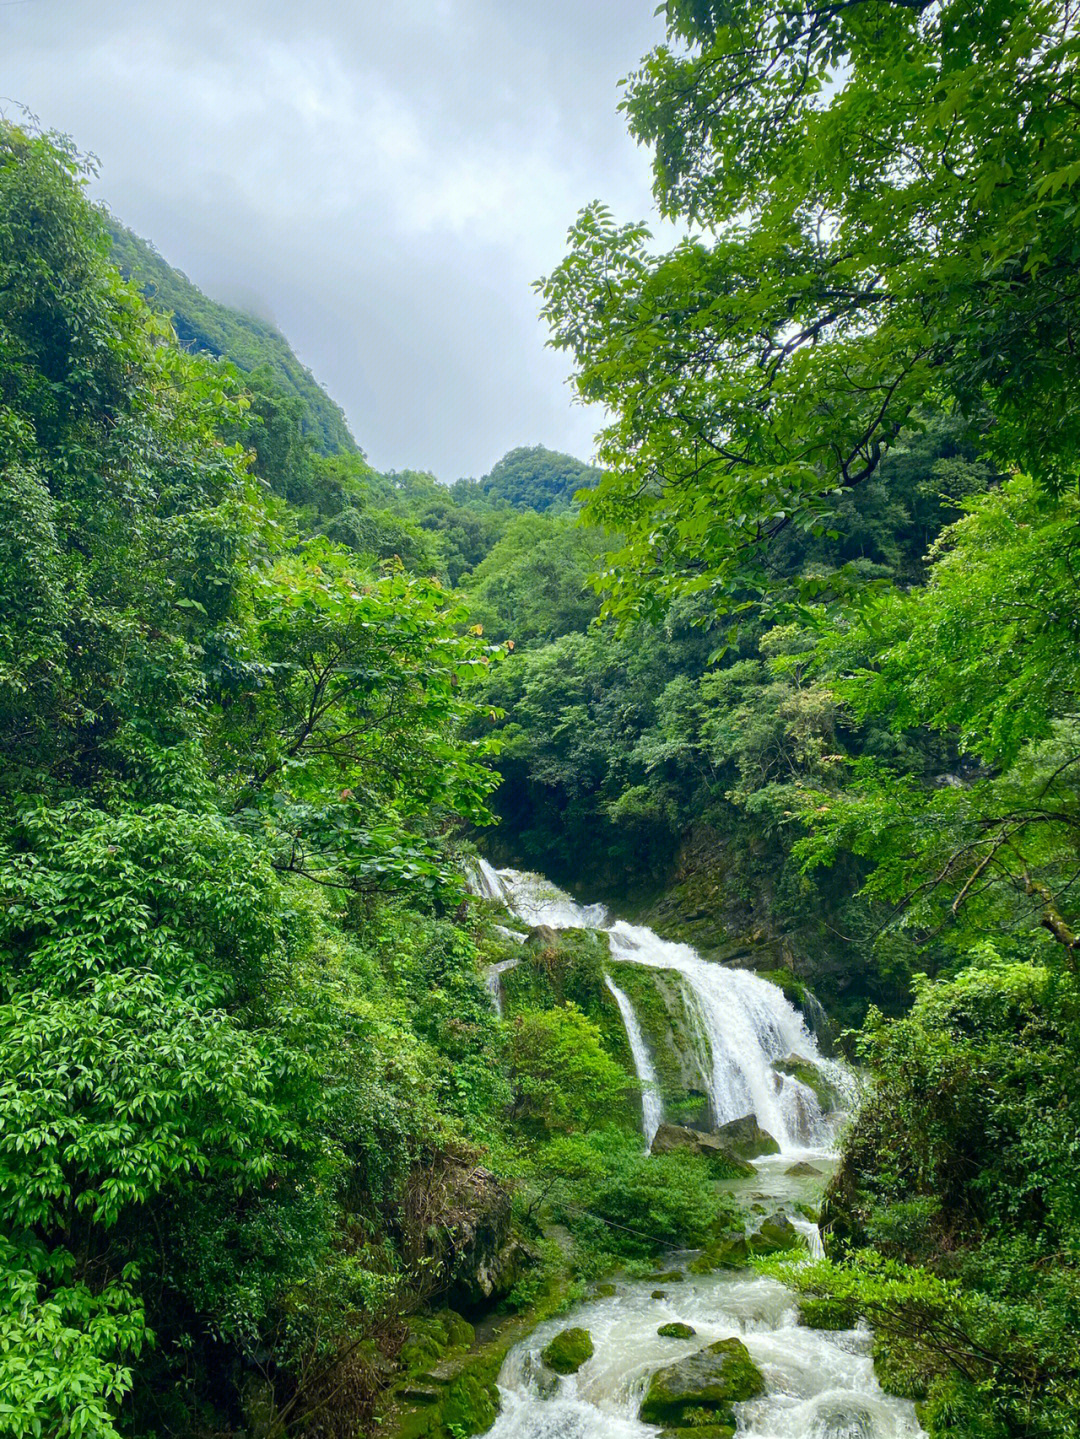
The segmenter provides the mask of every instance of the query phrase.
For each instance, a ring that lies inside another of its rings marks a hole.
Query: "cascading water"
[[[694,1016],[708,1048],[706,1071],[714,1120],[721,1125],[752,1112],[761,1126],[776,1138],[783,1153],[794,1154],[831,1147],[839,1114],[825,1111],[816,1091],[796,1077],[773,1068],[776,1062],[794,1057],[819,1071],[825,1088],[850,1102],[854,1083],[845,1067],[823,1057],[802,1016],[778,987],[748,971],[706,962],[689,946],[663,940],[649,929],[610,918],[602,905],[583,906],[539,876],[509,869],[490,874],[501,890],[500,899],[525,922],[561,928],[596,928],[606,930],[615,960],[678,973],[693,999]],[[628,1034],[643,1085],[646,1081],[628,1024]]]
[[[629,998],[612,980],[609,975],[605,975],[605,984],[615,999],[621,1014],[634,1060],[635,1069],[642,1087],[642,1120],[646,1151],[650,1149],[663,1116],[663,1103],[655,1070],[638,1021]]]
[[[766,1381],[761,1397],[738,1405],[738,1439],[924,1439],[911,1402],[883,1394],[874,1374],[869,1330],[819,1331],[800,1325],[793,1295],[775,1280],[752,1271],[723,1271],[708,1275],[689,1274],[656,1297],[655,1280],[622,1280],[613,1294],[578,1306],[573,1312],[544,1324],[509,1352],[498,1379],[502,1407],[490,1439],[657,1439],[657,1429],[636,1417],[651,1374],[717,1340],[739,1335]],[[615,959],[678,973],[691,1003],[691,1017],[710,1078],[710,1097],[717,1121],[739,1117],[751,1109],[781,1144],[782,1154],[757,1162],[754,1178],[735,1182],[753,1186],[753,1198],[783,1202],[813,1200],[821,1170],[789,1163],[791,1154],[826,1154],[835,1125],[810,1087],[774,1066],[811,1064],[842,1102],[853,1097],[854,1085],[843,1065],[823,1059],[806,1024],[778,988],[750,973],[705,962],[689,947],[665,942],[649,930],[610,919],[601,906],[583,907],[537,876],[506,870],[492,873],[498,898],[526,924],[606,929]],[[559,1329],[578,1324],[590,1330],[595,1352],[577,1374],[559,1379],[545,1369],[540,1352]],[[655,1072],[629,998],[604,976],[622,1014],[643,1091],[659,1100]],[[822,1252],[816,1225],[796,1212],[790,1216],[815,1257]],[[675,1320],[693,1326],[693,1339],[663,1338],[657,1328]]]
[[[497,1015],[502,1016],[503,1012],[503,1004],[501,978],[502,974],[518,965],[520,961],[516,956],[488,966],[485,972],[485,983],[492,1000],[493,1006]]]

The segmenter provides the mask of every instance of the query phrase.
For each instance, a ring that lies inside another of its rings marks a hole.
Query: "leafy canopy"
[[[1056,491],[1076,479],[1080,377],[1073,340],[1080,302],[1080,112],[1076,104],[1079,43],[1072,6],[1053,0],[917,3],[778,4],[773,0],[668,0],[669,38],[630,79],[624,103],[633,135],[654,147],[655,194],[663,214],[686,222],[691,233],[668,254],[653,254],[643,224],[618,225],[600,204],[583,212],[570,234],[570,254],[540,285],[555,345],[573,353],[581,399],[606,405],[614,417],[600,439],[605,474],[585,507],[589,519],[627,536],[604,575],[616,613],[657,612],[673,593],[699,589],[721,610],[738,604],[743,584],[768,585],[767,542],[791,525],[832,530],[837,493],[864,483],[927,402],[995,416],[989,441],[1000,465],[1018,464]]]

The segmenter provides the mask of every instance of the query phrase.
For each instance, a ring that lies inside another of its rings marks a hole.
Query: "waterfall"
[[[510,900],[509,894],[498,872],[482,857],[476,858],[467,877],[467,889],[480,897],[499,902],[509,906]]]
[[[650,1150],[663,1116],[663,1103],[655,1070],[636,1015],[628,996],[605,974],[605,984],[617,1002],[623,1021],[632,1053],[636,1072],[642,1088],[642,1120],[646,1151]]]
[[[492,1000],[493,1006],[497,1015],[503,1017],[503,1001],[501,981],[501,975],[507,971],[516,967],[520,961],[516,956],[487,966],[485,973],[485,983]]]
[[[602,905],[583,906],[539,876],[508,869],[494,873],[504,903],[524,922],[562,928],[598,928],[608,932],[613,957],[621,961],[678,973],[692,997],[695,1027],[700,1026],[709,1054],[705,1068],[715,1122],[720,1125],[753,1112],[759,1124],[776,1138],[784,1154],[832,1146],[838,1114],[824,1111],[815,1089],[773,1066],[791,1057],[819,1071],[824,1085],[838,1094],[844,1109],[854,1097],[854,1082],[844,1065],[824,1059],[804,1019],[778,987],[751,972],[703,960],[690,946],[663,940],[650,929],[611,919]]]

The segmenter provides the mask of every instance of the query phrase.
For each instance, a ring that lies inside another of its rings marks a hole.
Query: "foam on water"
[[[855,1084],[846,1067],[823,1057],[805,1020],[779,987],[749,971],[705,961],[690,946],[662,939],[649,928],[612,919],[602,905],[583,906],[541,876],[511,869],[493,871],[484,880],[501,891],[500,898],[524,923],[562,928],[598,928],[607,932],[614,959],[679,974],[689,995],[715,1122],[720,1125],[752,1112],[788,1156],[831,1148],[842,1111],[825,1113],[814,1090],[793,1076],[777,1072],[773,1062],[793,1055],[818,1068],[833,1090],[850,1102]],[[643,1086],[647,1078],[640,1061],[649,1056],[642,1042],[637,1048],[627,1015],[631,1008],[623,995],[620,1006]]]

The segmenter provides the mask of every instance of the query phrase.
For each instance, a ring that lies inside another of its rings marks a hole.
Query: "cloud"
[[[647,157],[633,146],[616,111],[617,81],[661,35],[651,0],[399,0],[393,4],[237,0],[220,7],[179,0],[167,7],[126,0],[92,8],[82,0],[37,0],[0,10],[0,88],[101,158],[95,194],[208,292],[226,299],[240,295],[278,321],[298,352],[344,408],[359,441],[379,466],[429,468],[445,479],[484,472],[511,445],[543,442],[587,457],[598,418],[570,405],[566,359],[547,350],[530,283],[562,254],[565,232],[581,205],[600,195],[630,219],[649,210]]]

